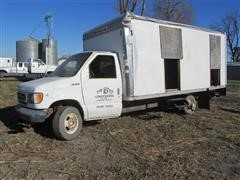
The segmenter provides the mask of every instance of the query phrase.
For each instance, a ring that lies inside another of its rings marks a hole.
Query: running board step
[[[151,103],[150,104],[140,105],[138,106],[134,106],[123,108],[122,113],[127,113],[131,112],[144,110],[158,107],[158,103]]]

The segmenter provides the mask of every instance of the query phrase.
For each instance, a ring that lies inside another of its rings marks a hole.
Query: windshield
[[[57,68],[53,73],[51,76],[64,77],[71,77],[75,75],[79,70],[91,54],[91,52],[87,53],[82,53],[74,55],[69,58],[58,67]]]

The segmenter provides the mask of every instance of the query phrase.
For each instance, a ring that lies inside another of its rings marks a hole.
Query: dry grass
[[[240,82],[236,81],[230,81],[228,88],[228,97],[214,98],[211,105],[211,111],[205,110],[200,110],[190,116],[179,115],[175,113],[161,112],[145,112],[119,118],[97,122],[86,123],[82,131],[81,137],[71,142],[58,141],[53,138],[49,125],[39,125],[32,128],[28,128],[20,126],[16,123],[17,119],[12,106],[16,104],[16,99],[15,92],[18,81],[0,81],[1,90],[0,95],[0,136],[1,140],[0,145],[0,179],[40,179],[65,178],[76,179],[80,178],[89,179],[177,179],[207,179],[211,178],[218,179],[224,178],[231,179],[238,179],[240,176]]]
[[[0,78],[0,108],[2,108],[6,107],[10,105],[15,105],[17,101],[16,93],[17,87],[17,86],[19,83],[20,82],[16,79],[12,78],[8,78],[4,79],[5,78]]]

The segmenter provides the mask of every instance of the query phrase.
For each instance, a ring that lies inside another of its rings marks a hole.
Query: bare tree
[[[230,55],[231,59],[233,62],[240,61],[240,42],[239,44],[240,36],[240,15],[235,11],[231,11],[224,16],[219,23],[217,23],[214,25],[212,25],[212,28],[219,31],[227,33],[226,34],[227,40],[228,52]]]
[[[118,0],[119,2],[118,1],[119,5],[119,8],[118,8],[120,12],[120,14],[123,14],[127,12],[131,12],[136,13],[137,9],[138,11],[140,7],[140,10],[141,8],[140,15],[144,15],[145,8],[146,4],[146,0]]]
[[[193,8],[189,3],[187,0],[155,0],[153,3],[153,17],[158,18],[164,20],[170,21],[187,24],[193,24],[194,22],[194,12]]]

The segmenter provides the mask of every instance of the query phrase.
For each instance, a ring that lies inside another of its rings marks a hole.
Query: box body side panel
[[[181,80],[181,90],[187,90],[203,88],[209,88],[210,86],[210,62],[209,37],[209,33],[197,30],[192,29],[182,28],[183,38],[183,59],[182,59],[180,64]]]
[[[134,96],[140,96],[152,94],[162,93],[165,91],[164,78],[164,61],[161,59],[159,25],[155,23],[149,22],[143,22],[139,20],[132,20],[133,42],[133,65],[134,71],[133,76],[134,82]]]
[[[221,67],[220,74],[221,72],[220,81],[221,85],[223,86],[227,84],[227,50],[226,35],[222,34],[221,37]]]

